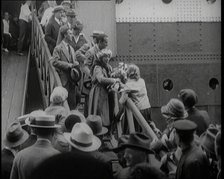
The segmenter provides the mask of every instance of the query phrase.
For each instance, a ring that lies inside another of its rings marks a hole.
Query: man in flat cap
[[[194,133],[197,127],[197,126],[194,122],[187,120],[179,120],[174,122],[175,134],[175,138],[176,142],[181,149],[182,150],[182,154],[179,162],[177,168],[176,175],[176,179],[200,179],[198,178],[208,179],[209,177],[209,162],[206,156],[203,152],[201,148],[195,144],[194,139]]]
[[[79,69],[78,65],[80,64],[76,61],[75,50],[71,47],[70,43],[72,39],[73,34],[72,30],[67,27],[68,26],[63,26],[63,29],[61,29],[61,34],[63,38],[63,39],[60,44],[55,47],[52,58],[52,63],[58,73],[62,83],[62,86],[67,89],[68,93],[68,102],[70,109],[75,109],[76,107],[76,96],[77,86],[76,88],[77,82],[75,85],[72,80],[70,74],[72,69],[75,68]],[[81,76],[81,73],[77,75]]]
[[[66,26],[70,29],[72,29],[73,24],[75,24],[77,20],[76,18],[76,14],[74,10],[73,9],[69,9],[71,10],[66,11],[67,20],[65,24],[60,27],[58,36],[56,45],[60,44],[60,42],[61,42],[63,38],[61,34],[61,30],[65,27],[63,26]]]
[[[197,104],[198,100],[197,94],[196,94],[194,90],[190,89],[183,89],[179,92],[178,96],[179,98],[183,103],[188,113],[188,115],[187,119],[196,123],[197,125],[196,134],[199,136],[204,132],[206,131],[209,125],[210,122],[211,124],[210,118],[207,111],[203,110],[199,110],[195,105]]]
[[[62,22],[61,20],[63,12],[64,14],[64,10],[63,6],[56,6],[53,11],[53,14],[48,23],[45,29],[45,39],[48,45],[48,47],[52,55],[54,48],[55,48],[58,36],[60,27],[62,26]]]

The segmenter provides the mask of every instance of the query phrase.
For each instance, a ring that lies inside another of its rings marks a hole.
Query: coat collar
[[[61,48],[63,52],[66,57],[67,60],[70,64],[69,57],[69,53],[67,48],[69,48],[65,45],[67,45],[66,41],[65,43],[63,39],[61,43]],[[75,60],[75,55],[73,47],[70,45],[71,49],[72,56],[73,58],[72,59],[74,63]]]

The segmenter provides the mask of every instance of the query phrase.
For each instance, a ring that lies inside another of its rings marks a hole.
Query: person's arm
[[[52,33],[52,24],[51,23],[47,24],[47,25],[45,29],[45,39],[47,43],[53,45],[51,46],[56,46],[56,40],[51,37]]]
[[[60,53],[58,48],[56,46],[53,52],[52,59],[51,58],[53,66],[61,70],[66,71],[70,70],[73,66],[73,65],[74,64],[70,63],[60,60]]]
[[[108,85],[113,84],[118,81],[117,79],[113,78],[108,78],[103,75],[102,68],[98,66],[95,66],[94,71],[95,76],[97,80],[100,84]]]

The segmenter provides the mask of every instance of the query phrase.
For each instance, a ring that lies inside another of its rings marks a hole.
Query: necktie
[[[73,61],[71,49],[70,45],[68,43],[68,48],[69,56],[69,60],[72,64]]]

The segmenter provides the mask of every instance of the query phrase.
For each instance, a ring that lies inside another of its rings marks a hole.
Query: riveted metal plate
[[[168,64],[164,65],[159,65],[158,68],[158,74],[159,84],[158,88],[160,91],[159,95],[161,104],[159,105],[163,105],[167,103],[170,99],[171,98],[176,98],[180,90],[184,88],[190,88],[194,90],[198,95],[198,105],[209,105],[219,104],[214,101],[213,102],[213,103],[208,99],[212,97],[208,95],[209,88],[208,85],[209,73],[208,73],[210,65],[208,64],[199,64],[201,65],[195,64]],[[163,89],[163,80],[168,79],[172,80],[173,84],[173,88],[171,91],[167,91]],[[218,68],[218,64],[216,67]]]
[[[178,39],[178,33],[177,28],[178,30],[178,25],[175,23],[156,23],[155,28],[155,47],[156,53],[173,53],[178,52],[178,46],[179,48]]]
[[[200,52],[200,24],[198,23],[178,23],[178,34],[177,32],[178,38],[178,43],[179,45],[178,50],[181,52]]]
[[[143,23],[131,23],[131,37],[130,42],[132,46],[131,50],[131,54],[149,54],[154,52],[155,36],[155,28],[153,23],[147,23],[149,24]]]
[[[158,93],[159,91],[157,87],[158,86],[157,75],[157,65],[155,64],[148,65],[146,66],[143,64],[138,64],[138,66],[140,70],[141,78],[142,76],[146,83],[146,86],[150,103],[154,105],[154,106],[158,106],[159,102],[159,98]]]
[[[221,22],[221,0],[216,0],[216,2],[212,4],[208,4],[206,0],[174,0],[168,4],[162,2],[162,0],[126,0],[121,3],[116,5],[116,22]]]
[[[201,33],[202,51],[204,52],[221,53],[221,23],[202,23],[201,26]]]
[[[129,43],[130,45],[129,38],[129,23],[122,23],[120,24],[121,23],[117,24],[116,28],[117,34],[117,53],[122,55],[126,55],[129,54]]]

